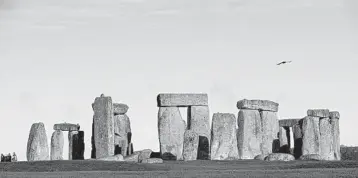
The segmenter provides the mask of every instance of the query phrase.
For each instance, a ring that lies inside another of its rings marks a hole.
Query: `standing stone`
[[[199,136],[195,131],[191,130],[186,130],[184,136],[184,148],[183,155],[184,161],[187,161],[196,160],[198,155],[199,137]]]
[[[333,140],[332,134],[332,130],[329,118],[322,118],[319,123],[320,129],[319,127],[320,135],[320,140],[319,144],[320,148],[320,155],[323,160],[334,160]]]
[[[32,124],[32,126],[30,130],[29,136],[27,144],[27,160],[30,161],[49,160],[50,160],[48,142],[45,127],[43,123],[39,122],[40,123],[36,123]]]
[[[254,157],[261,154],[262,132],[262,125],[259,111],[255,110],[241,109],[238,114],[238,140],[239,158],[242,159],[254,159]]]
[[[234,114],[226,113],[216,113],[213,115],[212,124],[211,147],[211,160],[219,160],[234,159],[238,159],[239,157],[237,144],[236,127],[236,119]]]
[[[303,117],[302,132],[303,136],[302,147],[302,153],[303,155],[310,154],[319,154],[320,150],[320,146],[319,143],[320,139],[319,122],[319,117],[307,116],[304,119]]]
[[[170,93],[168,94],[159,94],[157,98],[158,107],[170,107],[189,106],[207,106],[208,104],[208,95],[206,94],[182,94]]]
[[[209,160],[210,158],[210,144],[211,136],[210,119],[209,110],[208,106],[190,106],[188,109],[188,119],[187,123],[188,127],[187,128],[188,130],[192,130],[197,133],[199,137],[198,154],[197,159],[202,160]]]
[[[64,139],[63,132],[61,130],[57,130],[53,132],[51,139],[51,160],[63,160],[63,155]]]
[[[130,155],[134,153],[133,143],[129,143],[127,149],[127,155]]]
[[[261,115],[262,129],[263,134],[262,135],[262,142],[261,151],[263,155],[267,155],[271,153],[274,153],[279,151],[280,145],[278,145],[279,122],[278,120],[277,113],[275,112],[265,111],[261,111],[260,114]]]
[[[294,140],[294,155],[296,159],[299,159],[302,155],[302,138],[303,138],[301,126],[302,124],[302,120],[300,123],[295,125],[292,127]]]
[[[95,102],[93,103],[94,117],[94,139],[96,151],[96,158],[100,158],[104,157],[113,156],[114,154],[114,123],[112,105],[112,101],[111,97],[106,97],[102,95],[100,96],[102,97],[97,97],[95,98]]]
[[[115,115],[114,118],[114,124],[115,122],[114,131],[115,135],[114,144],[119,146],[115,148],[118,149],[118,147],[121,151],[119,152],[124,156],[128,155],[127,154],[127,148],[130,141],[129,138],[131,136],[131,132],[130,121],[128,116],[124,114],[125,115]],[[117,153],[120,151],[116,150],[115,149],[115,153]]]
[[[290,153],[290,131],[289,127],[280,127],[279,134],[280,149],[279,152],[282,153]]]
[[[339,112],[335,111],[334,111],[330,113],[331,125],[332,131],[333,143],[334,159],[337,160],[341,160],[340,145],[340,137],[339,122],[340,116]]]
[[[69,133],[68,131],[69,149],[69,160],[83,160],[84,158],[84,132],[82,131],[70,131]]]
[[[162,159],[167,160],[182,160],[183,149],[184,133],[186,129],[186,125],[184,121],[181,116],[179,109],[176,107],[160,107],[158,114],[158,130],[160,147],[161,155]]]
[[[92,147],[91,152],[91,158],[94,159],[96,158],[96,150],[94,136],[94,117],[93,119],[92,125],[92,129],[91,144]]]

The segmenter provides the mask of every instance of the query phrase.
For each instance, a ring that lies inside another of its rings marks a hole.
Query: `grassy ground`
[[[166,160],[164,164],[143,164],[135,163],[113,162],[86,160],[84,161],[52,161],[30,162],[4,163],[0,163],[0,177],[18,177],[41,178],[50,177],[48,178],[61,177],[65,178],[84,177],[92,178],[133,177],[209,177],[219,177],[223,178],[228,177],[310,177],[314,178],[319,177],[357,177],[358,173],[358,161],[336,161],[332,162],[322,161],[304,161],[282,162],[272,162],[252,160],[230,161],[195,161],[185,162],[179,161],[175,162]]]

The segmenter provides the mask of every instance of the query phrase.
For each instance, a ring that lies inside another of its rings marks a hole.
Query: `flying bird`
[[[286,64],[287,63],[291,63],[293,61],[283,61],[279,63],[276,65]]]

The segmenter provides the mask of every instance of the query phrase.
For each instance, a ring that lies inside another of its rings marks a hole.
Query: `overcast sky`
[[[54,124],[64,122],[80,124],[85,133],[85,157],[89,159],[91,147],[90,139],[93,113],[91,105],[96,97],[103,93],[114,101],[128,104],[135,150],[149,148],[159,152],[156,95],[163,92],[187,93],[192,92],[209,93],[210,116],[216,112],[227,112],[237,114],[236,101],[243,99],[265,99],[279,102],[279,118],[303,118],[308,108],[326,108],[340,111],[341,143],[347,145],[358,145],[357,117],[358,107],[358,1],[352,0],[153,0],[0,0],[0,104],[0,127],[1,153],[17,152],[19,160],[26,160],[26,146],[31,125],[35,122],[43,122],[46,128],[49,146]],[[67,132],[65,134],[64,158],[68,158]],[[284,60],[293,60],[290,64],[278,66],[275,64]],[[186,118],[186,113],[181,114]]]

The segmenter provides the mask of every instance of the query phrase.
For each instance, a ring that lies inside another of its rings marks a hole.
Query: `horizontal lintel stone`
[[[333,118],[340,119],[340,113],[337,111],[332,111],[331,110],[330,115],[331,120]]]
[[[293,127],[294,125],[298,125],[299,123],[302,119],[282,119],[280,120],[279,121],[279,126],[282,127]]]
[[[207,106],[208,104],[208,95],[206,94],[192,94],[186,93],[188,94],[182,93],[184,94],[174,93],[169,93],[165,94],[159,94],[157,97],[158,107],[178,107],[197,106]]]
[[[80,125],[78,124],[62,123],[58,124],[54,124],[53,129],[55,130],[70,131],[76,131],[80,130]]]
[[[267,100],[250,100],[244,99],[237,102],[237,108],[240,109],[246,109],[257,110],[268,111],[277,112],[279,104],[275,102]]]
[[[328,118],[330,115],[330,111],[327,109],[308,109],[307,112],[307,116],[312,116],[317,117]]]

